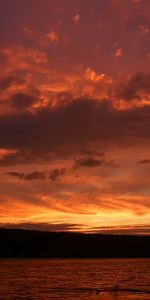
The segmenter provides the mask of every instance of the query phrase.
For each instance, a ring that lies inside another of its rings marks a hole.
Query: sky
[[[0,227],[63,231],[73,231],[115,233],[150,234],[150,73],[150,0],[12,0],[0,0],[0,64],[1,68],[0,77]]]

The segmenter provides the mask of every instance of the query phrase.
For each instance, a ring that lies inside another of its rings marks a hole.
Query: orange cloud
[[[116,49],[116,50],[114,54],[115,57],[119,57],[123,56],[123,50],[120,48]]]
[[[73,17],[73,21],[76,23],[78,23],[80,20],[80,16],[81,15],[77,14]]]
[[[149,33],[150,31],[150,29],[147,27],[143,25],[139,25],[139,32],[141,35],[145,35]]]
[[[1,19],[3,29],[1,39],[0,60],[1,64],[0,85],[0,216],[1,222],[23,224],[47,224],[51,223],[53,228],[75,228],[73,224],[81,229],[88,229],[112,226],[118,226],[119,231],[123,225],[148,224],[150,216],[150,209],[149,198],[150,194],[149,139],[150,117],[150,77],[148,61],[149,46],[148,42],[149,30],[149,1],[134,0],[130,1],[111,0],[106,4],[102,1],[89,1],[85,10],[81,0],[75,0],[73,6],[70,0],[53,1],[45,0],[43,6],[42,1],[29,1],[28,8],[25,0],[21,2],[22,8],[18,19],[18,0],[13,6],[13,18],[9,18],[9,3],[0,4],[0,13],[4,15]],[[36,10],[35,14],[31,13]]]
[[[33,172],[33,167],[28,164],[23,166],[20,165],[10,168],[10,163],[7,169],[10,173],[10,176],[2,173],[7,170],[5,168],[1,171],[1,177],[0,183],[1,187],[0,207],[1,215],[1,222],[8,223],[13,223],[32,222],[38,223],[43,222],[77,224],[82,229],[90,231],[96,227],[105,226],[116,226],[116,230],[121,225],[148,224],[150,213],[149,198],[149,194],[146,195],[144,191],[148,191],[149,187],[149,169],[143,169],[148,167],[147,164],[142,165],[136,163],[140,153],[135,148],[131,149],[123,150],[119,148],[117,152],[113,150],[109,150],[109,155],[114,155],[121,164],[120,168],[115,168],[104,163],[98,163],[102,157],[100,153],[95,153],[97,158],[90,161],[83,160],[78,162],[90,164],[90,168],[86,168],[72,169],[73,160],[67,158],[57,159],[57,165],[55,161],[43,163],[42,169],[37,172]],[[58,175],[58,170],[62,175],[63,170],[62,167],[58,168],[58,166],[67,166],[67,170],[60,180],[51,181],[47,174]],[[22,176],[22,174],[29,175],[26,180],[20,180],[15,176]],[[57,170],[52,174],[49,168],[53,163],[53,170]],[[45,181],[40,175],[45,174]],[[45,173],[43,173],[44,168],[47,168]],[[108,156],[107,161],[111,160]],[[78,171],[78,177],[75,176]],[[140,171],[136,170],[140,167]],[[36,181],[38,179],[38,186]]]
[[[51,43],[58,43],[59,41],[59,37],[57,33],[53,30],[49,32],[48,31],[47,36]]]

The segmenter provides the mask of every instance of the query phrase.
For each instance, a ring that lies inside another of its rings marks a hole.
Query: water
[[[26,259],[16,260],[0,259],[0,300],[46,300],[50,299],[69,300],[79,299],[100,300],[150,300],[150,260],[138,259],[73,259],[64,260],[62,259],[42,259]]]

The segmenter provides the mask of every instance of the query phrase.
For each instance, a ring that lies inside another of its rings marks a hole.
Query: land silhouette
[[[150,258],[150,236],[119,235],[93,234],[78,233],[64,232],[45,232],[29,230],[11,229],[0,229],[0,257],[13,258],[139,258]]]

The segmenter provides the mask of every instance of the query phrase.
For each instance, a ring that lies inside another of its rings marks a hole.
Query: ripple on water
[[[104,259],[64,260],[41,260],[5,260],[0,259],[0,300],[47,300],[51,299],[68,300],[72,300],[76,299],[81,300],[131,300],[150,300],[150,260],[139,260],[108,259],[102,260]]]

